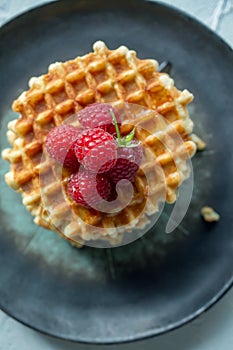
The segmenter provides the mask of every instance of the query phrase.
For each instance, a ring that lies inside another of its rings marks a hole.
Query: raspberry
[[[112,120],[112,116],[110,112],[110,109],[112,109],[116,117],[117,122],[120,127],[120,118],[118,113],[116,109],[111,106],[110,104],[100,103],[95,103],[88,106],[82,110],[78,113],[78,119],[81,125],[85,128],[90,128],[92,129],[98,127],[112,134],[115,134],[116,130]]]
[[[128,181],[133,182],[134,180],[143,156],[143,150],[142,148],[140,145],[132,147],[119,147],[118,149],[117,160],[115,165],[108,173],[109,178],[116,184],[119,181],[123,179],[127,179]],[[133,144],[137,142],[132,141],[132,145]]]
[[[75,153],[80,163],[88,170],[95,173],[101,173],[106,172],[115,165],[117,156],[117,145],[113,137],[107,132],[100,128],[94,128],[85,130],[81,133],[75,144]]]
[[[77,203],[88,208],[90,208],[97,204],[101,203],[101,198],[107,200],[109,196],[111,188],[110,182],[107,177],[103,174],[97,174],[91,173],[86,170],[82,168],[75,174],[71,175],[68,181],[67,190],[68,195]],[[96,192],[97,189],[97,194]]]
[[[46,140],[46,149],[50,157],[56,160],[60,164],[73,170],[78,170],[79,164],[76,156],[74,150],[74,144],[79,136],[81,131],[77,128],[71,125],[61,125],[51,130],[48,134]]]
[[[111,186],[110,192],[108,200],[110,202],[116,200],[118,195],[116,190],[116,186],[112,181]],[[107,173],[106,175],[108,175]]]

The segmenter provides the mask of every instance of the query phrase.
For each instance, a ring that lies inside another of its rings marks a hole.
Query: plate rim
[[[110,340],[106,339],[102,341],[95,339],[90,341],[90,340],[80,338],[79,336],[75,337],[46,332],[46,330],[41,328],[26,321],[15,315],[2,305],[0,299],[0,310],[13,319],[33,330],[37,331],[45,335],[58,340],[63,340],[74,343],[93,345],[108,345],[125,344],[148,339],[161,335],[164,335],[174,330],[178,329],[194,320],[215,305],[220,299],[226,295],[233,286],[233,271],[230,279],[226,282],[218,293],[204,305],[188,316],[185,317],[176,322],[174,322],[169,325],[148,331],[144,331],[139,334],[122,338],[117,340]],[[233,47],[227,42],[216,32],[212,28],[208,27],[205,23],[179,8],[173,5],[164,3],[156,0],[136,0],[132,1],[130,0],[127,5],[131,3],[135,6],[138,4],[142,5],[146,4],[168,10],[175,15],[177,15],[183,19],[188,21],[209,33],[209,34],[229,51],[233,59]],[[13,16],[0,26],[0,36],[2,31],[6,30],[15,22],[46,8],[55,6],[68,0],[52,0],[48,2],[33,6]],[[88,2],[93,1],[93,0],[85,0],[85,6],[88,6]],[[102,0],[95,0],[97,2]],[[112,1],[117,2],[117,0]]]
[[[190,323],[201,316],[205,312],[206,312],[214,306],[220,300],[228,293],[233,286],[233,276],[214,297],[206,304],[195,312],[177,322],[165,327],[161,327],[160,329],[144,332],[139,335],[128,337],[128,339],[114,340],[108,340],[100,341],[96,340],[90,341],[83,339],[79,338],[79,339],[71,337],[66,337],[58,334],[46,332],[45,330],[37,326],[33,326],[33,325],[24,320],[19,317],[15,316],[6,309],[8,308],[3,308],[0,301],[0,310],[4,312],[8,316],[25,326],[32,330],[37,331],[42,334],[57,340],[61,340],[66,341],[72,343],[88,345],[116,345],[133,343],[149,339],[168,334],[169,332],[174,331]]]

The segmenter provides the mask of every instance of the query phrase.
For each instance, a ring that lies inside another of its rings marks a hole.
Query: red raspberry
[[[118,195],[116,189],[116,185],[112,182],[111,184],[111,188],[108,200],[110,202],[116,200]],[[106,175],[108,175],[107,173]]]
[[[134,180],[143,156],[143,150],[142,148],[140,145],[133,147],[119,147],[118,149],[117,160],[115,165],[108,173],[109,178],[116,184],[119,181],[123,179],[127,179],[128,181],[133,182]],[[134,143],[136,142],[132,142],[132,144]]]
[[[93,207],[93,205],[97,205],[101,202],[101,198],[107,200],[109,196],[111,188],[110,182],[107,177],[103,174],[97,174],[91,173],[86,170],[82,168],[75,174],[71,175],[68,181],[67,190],[68,195],[77,203],[89,208]],[[96,192],[97,189],[97,194]]]
[[[52,129],[48,134],[46,140],[46,149],[50,157],[56,160],[60,164],[66,167],[68,167],[74,170],[78,170],[79,165],[74,149],[74,144],[79,136],[81,131],[77,128],[71,125],[62,125]]]
[[[117,156],[117,145],[113,137],[107,132],[100,128],[93,129],[88,129],[83,131],[80,135],[75,144],[75,152],[78,159],[81,164],[88,170],[95,173],[101,173],[106,172],[115,165]]]
[[[112,120],[112,116],[110,112],[110,109],[112,109],[115,115],[117,122],[120,128],[120,117],[117,110],[110,105],[111,104],[99,103],[95,103],[88,106],[82,110],[78,113],[78,119],[81,125],[85,128],[90,128],[92,129],[98,127],[112,134],[115,134],[116,130]]]

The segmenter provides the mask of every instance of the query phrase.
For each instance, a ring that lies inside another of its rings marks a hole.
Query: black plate
[[[233,169],[232,146],[233,124],[232,98],[233,84],[232,76],[233,56],[231,49],[219,38],[202,25],[177,10],[159,4],[141,1],[86,1],[69,1],[65,0],[40,7],[13,20],[0,29],[0,44],[1,148],[7,145],[5,134],[7,122],[15,117],[10,108],[12,100],[26,88],[29,77],[44,73],[51,62],[68,59],[89,52],[94,40],[103,39],[111,49],[123,44],[136,50],[141,58],[153,57],[161,61],[165,59],[173,63],[172,74],[179,88],[187,88],[195,94],[195,101],[190,109],[197,131],[208,143],[208,149],[194,158],[195,188],[191,206],[181,226],[173,234],[165,235],[164,230],[170,208],[163,214],[155,227],[142,239],[127,246],[114,249],[99,249],[87,248],[76,250],[52,232],[48,232],[34,225],[31,217],[24,208],[19,195],[8,188],[2,178],[1,189],[0,259],[0,301],[2,309],[18,320],[42,332],[73,341],[96,343],[113,343],[131,341],[159,334],[175,328],[194,318],[215,302],[233,283],[233,222],[232,217]],[[221,215],[221,221],[216,224],[206,224],[200,217],[200,208],[207,204],[214,206]],[[7,172],[8,165],[1,161],[1,173]]]

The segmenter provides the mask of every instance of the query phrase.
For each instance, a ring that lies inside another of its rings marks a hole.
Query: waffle
[[[99,41],[93,45],[94,51],[88,54],[63,63],[59,62],[50,65],[47,74],[31,78],[29,82],[29,90],[21,94],[13,103],[12,109],[20,114],[18,119],[9,122],[7,135],[11,148],[5,149],[2,153],[3,158],[10,162],[10,170],[5,176],[5,180],[9,186],[22,194],[22,200],[27,209],[33,214],[35,223],[49,229],[54,230],[70,241],[80,245],[89,240],[102,239],[114,244],[122,239],[124,231],[131,232],[133,227],[143,228],[148,224],[150,215],[154,214],[158,209],[158,200],[161,196],[161,182],[165,183],[165,198],[168,203],[172,203],[176,200],[178,187],[189,174],[185,161],[184,150],[190,156],[194,155],[196,147],[189,135],[192,131],[193,124],[188,115],[187,105],[192,101],[193,95],[186,90],[180,91],[174,86],[174,82],[167,74],[158,72],[158,62],[151,59],[138,59],[134,51],[122,46],[114,50],[109,50],[103,42]],[[133,120],[128,116],[122,126],[123,133],[134,124],[136,128],[136,136],[142,143],[144,147],[144,159],[143,164],[138,173],[134,183],[134,196],[128,206],[119,213],[111,214],[97,213],[89,209],[77,205],[67,198],[64,192],[64,179],[59,178],[54,165],[44,151],[44,145],[47,134],[53,128],[59,125],[86,106],[95,102],[111,103],[114,107],[119,108],[126,103],[130,103],[142,106],[154,112],[142,114],[140,118]],[[168,150],[167,144],[174,139],[175,134],[180,136],[182,143],[179,147]],[[146,193],[148,177],[152,183],[150,194]],[[158,180],[158,164],[162,170],[164,181],[160,175]],[[138,215],[143,210],[144,215]],[[99,231],[95,228],[104,229]]]

